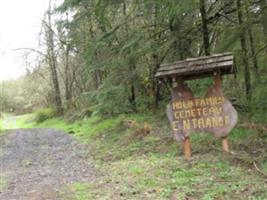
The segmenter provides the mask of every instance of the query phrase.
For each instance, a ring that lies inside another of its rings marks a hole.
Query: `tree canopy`
[[[262,112],[266,107],[266,84],[267,80],[265,63],[267,59],[267,12],[265,0],[217,0],[189,0],[185,1],[170,0],[166,1],[156,0],[129,0],[125,1],[117,0],[64,0],[61,5],[49,8],[43,20],[43,34],[41,38],[44,51],[38,55],[41,61],[26,77],[40,76],[37,80],[33,78],[37,85],[43,82],[38,80],[48,80],[47,88],[42,95],[52,97],[51,105],[56,105],[59,111],[63,109],[68,110],[86,107],[96,114],[109,115],[149,110],[154,111],[161,108],[169,99],[170,82],[162,83],[155,79],[155,73],[161,64],[198,56],[226,52],[233,52],[236,59],[237,77],[226,77],[224,84],[227,94],[242,111],[247,111],[251,113]],[[210,79],[196,80],[189,83],[198,95],[202,95],[202,91],[211,83]],[[41,98],[39,104],[45,100]]]

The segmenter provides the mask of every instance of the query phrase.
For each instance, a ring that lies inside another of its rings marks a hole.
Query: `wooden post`
[[[191,144],[190,139],[191,138],[187,137],[183,140],[183,143],[184,155],[187,160],[190,159],[191,155]],[[183,84],[184,82],[184,81],[183,77],[177,77],[176,76],[175,81],[178,86]]]
[[[184,83],[184,81],[183,77],[176,77],[176,81],[177,85],[180,85]]]
[[[222,77],[220,73],[220,72],[215,71],[214,74],[214,81],[215,85],[217,88],[221,88]]]
[[[184,154],[186,159],[189,159],[191,156],[191,147],[190,138],[188,137],[186,137],[183,142]]]
[[[221,88],[221,84],[222,78],[220,74],[220,72],[215,72],[214,75],[214,79],[215,85],[217,88]],[[222,140],[222,147],[223,151],[228,153],[229,152],[229,148],[228,141],[227,137],[223,137]]]
[[[227,137],[223,137],[225,138],[222,138],[222,147],[223,151],[228,153],[229,152],[229,148],[228,141]]]

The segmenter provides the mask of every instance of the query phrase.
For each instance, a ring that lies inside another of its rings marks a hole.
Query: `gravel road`
[[[88,156],[88,146],[81,144],[70,135],[51,129],[34,129],[24,130],[18,129],[8,131],[7,134],[0,136],[0,200],[56,200],[60,199],[60,190],[65,186],[77,182],[92,182],[95,177],[96,177],[95,172],[90,163]]]

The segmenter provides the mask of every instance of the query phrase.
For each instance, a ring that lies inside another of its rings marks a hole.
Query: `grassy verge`
[[[0,192],[1,192],[8,187],[8,184],[6,179],[4,175],[2,174],[0,174]]]
[[[2,113],[0,120],[0,130],[4,131],[5,130],[11,129],[26,128],[27,128],[35,127],[33,126],[37,124],[33,122],[33,116],[35,115],[31,114],[19,115],[19,116],[12,114],[6,113]]]
[[[164,116],[144,115],[129,115],[104,120],[97,117],[93,117],[67,124],[63,119],[57,118],[50,119],[38,124],[26,123],[25,117],[19,122],[22,127],[37,127],[42,128],[47,127],[59,129],[73,135],[83,142],[88,143],[91,149],[91,156],[96,167],[103,174],[93,183],[75,183],[67,186],[62,191],[61,195],[63,199],[75,199],[79,200],[94,199],[169,199],[200,199],[204,200],[217,199],[267,199],[267,189],[265,173],[267,173],[267,140],[266,133],[255,129],[235,128],[229,138],[233,154],[224,154],[221,150],[221,145],[219,140],[207,134],[196,134],[192,135],[193,158],[189,161],[184,161],[181,145],[172,140],[169,126]],[[255,165],[259,168],[260,172],[256,170]]]

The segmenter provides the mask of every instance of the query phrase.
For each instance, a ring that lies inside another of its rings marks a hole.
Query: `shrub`
[[[56,116],[56,110],[52,108],[46,108],[38,110],[35,114],[35,121],[38,123],[40,123],[48,119],[50,119]]]

